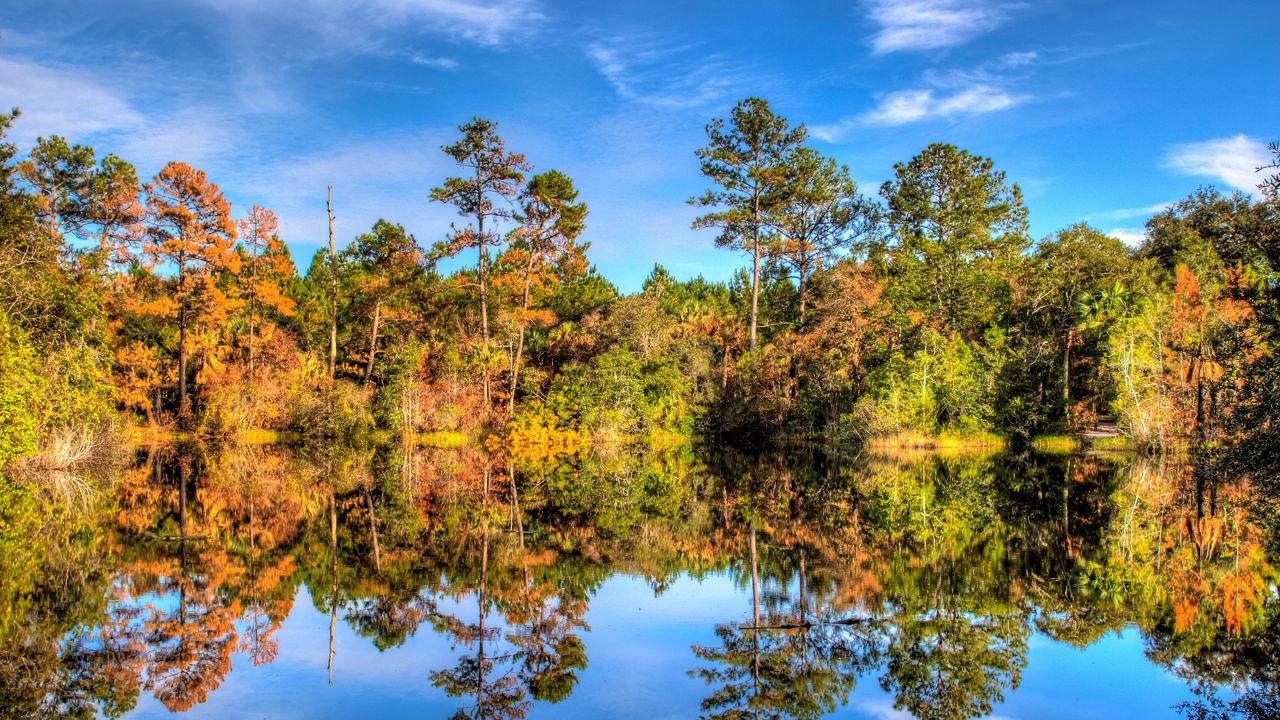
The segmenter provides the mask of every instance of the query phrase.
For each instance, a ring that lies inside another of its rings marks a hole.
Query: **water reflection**
[[[570,700],[592,666],[591,601],[615,577],[640,576],[658,596],[686,578],[728,578],[738,589],[739,606],[715,606],[714,633],[674,636],[686,659],[677,669],[702,689],[685,711],[711,718],[817,718],[846,706],[854,694],[883,693],[894,708],[921,718],[966,718],[988,714],[1017,694],[1036,637],[1085,649],[1126,626],[1141,630],[1148,659],[1205,696],[1185,713],[1224,707],[1240,693],[1270,693],[1280,681],[1277,573],[1237,486],[1206,483],[1176,462],[1092,457],[876,457],[851,460],[678,452],[523,463],[482,451],[253,447],[169,447],[144,450],[92,509],[20,517],[22,494],[6,479],[6,516],[27,523],[7,531],[0,561],[0,706],[16,717],[127,715],[152,699],[174,713],[218,702],[228,677],[277,662],[300,598],[327,622],[323,682],[338,684],[352,670],[337,639],[346,632],[389,654],[421,636],[447,647],[448,661],[415,668],[417,683],[458,718],[522,718]],[[1169,701],[1152,714],[1172,714]]]

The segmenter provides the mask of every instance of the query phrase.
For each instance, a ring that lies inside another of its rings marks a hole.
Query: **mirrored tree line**
[[[883,456],[846,460],[738,456],[618,458],[583,456],[535,465],[505,462],[489,453],[318,448],[296,453],[272,446],[212,448],[168,446],[143,451],[119,478],[112,506],[84,512],[79,529],[31,535],[47,564],[26,570],[31,589],[5,622],[0,658],[3,698],[26,714],[121,715],[149,694],[172,711],[188,710],[208,700],[229,675],[276,661],[282,624],[301,598],[331,622],[327,665],[336,683],[344,676],[344,653],[332,640],[339,623],[384,652],[394,652],[422,632],[449,642],[454,663],[423,669],[423,680],[457,701],[457,717],[513,718],[571,696],[590,655],[583,637],[592,596],[614,572],[642,575],[658,594],[678,577],[726,574],[740,587],[744,605],[715,628],[717,643],[690,647],[688,672],[708,688],[701,710],[706,717],[820,717],[843,705],[862,681],[889,694],[898,708],[924,719],[985,715],[1018,687],[1033,632],[1084,648],[1111,631],[1136,624],[1146,637],[1148,658],[1199,688],[1274,686],[1276,605],[1266,591],[1278,577],[1234,486],[1211,488],[1182,464],[1141,459]],[[603,507],[591,493],[566,494],[565,474],[635,490],[635,509]],[[676,507],[658,502],[674,484],[686,489]],[[1022,468],[1016,488],[1000,489],[1012,466]]]

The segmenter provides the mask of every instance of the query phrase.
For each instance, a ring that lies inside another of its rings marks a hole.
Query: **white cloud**
[[[410,57],[410,62],[416,65],[449,71],[456,70],[460,64],[456,60],[446,57],[436,57],[419,54],[415,54]]]
[[[875,125],[900,125],[922,120],[928,116],[936,105],[933,89],[917,89],[893,92],[883,97],[875,108],[861,116],[865,123]]]
[[[1123,220],[1133,218],[1146,218],[1163,212],[1172,206],[1173,202],[1169,201],[1142,207],[1128,208],[1092,213],[1086,217],[1091,220]]]
[[[1110,229],[1104,234],[1117,239],[1126,245],[1135,248],[1142,244],[1146,236],[1144,228],[1123,227]]]
[[[870,17],[880,27],[870,40],[875,55],[901,51],[915,51],[945,48],[960,45],[977,36],[993,30],[1006,22],[1014,6],[1007,3],[990,0],[870,0],[868,7]]]
[[[498,44],[513,36],[523,34],[544,18],[531,0],[368,0],[369,12],[388,11],[407,20],[445,22],[452,26],[453,32],[467,39],[489,45]],[[336,2],[340,6],[346,6],[348,2]]]
[[[735,88],[741,86],[747,73],[715,56],[707,57],[694,52],[690,46],[669,46],[658,43],[628,42],[616,38],[611,41],[591,43],[586,48],[587,57],[618,94],[625,99],[660,107],[677,108],[697,108],[720,101],[733,94]]]
[[[22,60],[0,58],[0,97],[5,98],[6,105],[18,106],[23,114],[14,131],[14,138],[21,144],[31,143],[37,135],[59,134],[75,139],[98,133],[138,126],[142,121],[142,115],[121,95],[90,74],[82,71],[49,67]]]
[[[1024,101],[1026,96],[1015,96],[1003,89],[987,85],[978,85],[938,100],[934,114],[947,117],[965,114],[982,114],[1007,109]]]
[[[852,120],[842,120],[835,123],[827,124],[819,124],[807,126],[811,136],[815,138],[826,142],[837,143],[842,141],[847,137],[848,133],[856,127],[857,123]]]
[[[913,716],[908,712],[895,708],[890,700],[881,698],[863,700],[856,703],[857,707],[865,714],[876,720],[910,720]]]
[[[1258,184],[1265,178],[1256,170],[1271,160],[1266,146],[1262,141],[1241,134],[1236,136],[1176,145],[1168,149],[1162,158],[1161,166],[1183,175],[1213,178],[1229,186],[1255,195],[1259,194]]]
[[[385,35],[390,32],[445,35],[488,46],[500,45],[529,34],[539,26],[545,18],[534,0],[204,0],[206,4],[231,20],[244,22],[247,28],[264,21],[277,23],[295,32],[301,28],[332,41],[322,49],[328,53],[336,49],[374,49],[386,43]]]
[[[823,139],[834,140],[844,132],[858,125],[875,126],[896,126],[934,119],[953,119],[961,116],[991,113],[1011,108],[1028,100],[1029,96],[1015,94],[993,85],[979,84],[948,94],[939,93],[933,89],[915,89],[896,91],[883,96],[875,107],[859,116],[854,121],[846,121],[835,126],[821,126],[814,128],[814,134]]]
[[[831,142],[839,142],[852,130],[859,127],[890,127],[938,119],[952,120],[957,118],[1006,110],[1035,99],[1032,95],[1015,91],[1013,87],[1027,82],[1030,76],[1029,67],[1039,62],[1039,54],[1032,51],[1009,53],[968,68],[931,68],[923,72],[919,86],[877,95],[875,106],[856,116],[846,118],[833,124],[809,126],[814,137]]]
[[[201,107],[192,105],[167,113],[155,113],[139,124],[108,135],[107,147],[138,166],[140,173],[154,171],[171,161],[180,161],[222,176],[224,168],[233,166],[232,155],[239,147],[244,136],[236,119],[217,107]]]
[[[1009,52],[999,58],[999,63],[1011,67],[1022,66],[1030,64],[1034,62],[1039,58],[1039,53],[1032,51],[1026,51],[1022,52]]]

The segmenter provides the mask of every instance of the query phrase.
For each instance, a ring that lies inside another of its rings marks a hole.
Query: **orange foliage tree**
[[[188,336],[193,305],[196,300],[207,301],[206,307],[225,306],[227,298],[210,280],[213,273],[221,269],[238,270],[238,260],[231,250],[237,232],[230,216],[230,205],[218,187],[207,180],[205,173],[180,162],[171,162],[163,168],[145,188],[148,223],[145,251],[157,261],[171,264],[176,272],[176,289],[178,333],[178,399],[180,416],[188,416],[190,412],[187,396]]]
[[[268,309],[287,317],[292,316],[295,302],[284,294],[283,283],[295,275],[291,257],[277,233],[278,223],[276,216],[271,210],[254,205],[250,209],[247,217],[237,223],[247,259],[248,277],[242,279],[243,294],[247,304],[248,342],[248,372],[252,379],[255,369],[255,342],[257,322],[263,309]]]

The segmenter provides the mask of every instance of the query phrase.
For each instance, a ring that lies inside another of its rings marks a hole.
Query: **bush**
[[[289,429],[310,437],[339,438],[357,438],[374,432],[375,424],[372,412],[372,391],[347,380],[339,379],[330,384],[318,360],[308,360],[299,371],[291,384],[290,413],[288,421]]]
[[[957,335],[944,338],[929,328],[922,333],[920,348],[909,355],[897,351],[869,375],[866,392],[856,411],[856,416],[862,419],[869,434],[882,434],[911,431],[933,434],[949,431],[964,434],[989,432],[993,427],[996,386],[995,379],[1002,363],[1003,336],[989,337],[986,347],[971,345]]]
[[[643,363],[629,348],[615,347],[584,364],[568,366],[554,378],[545,405],[547,410],[566,426],[579,429],[593,436],[611,439],[624,439],[650,437],[659,434],[689,435],[692,431],[694,418],[684,394],[686,387],[684,376],[672,360],[662,357]]]
[[[42,409],[46,396],[43,378],[37,374],[35,356],[26,333],[4,312],[0,310],[0,379],[0,440],[0,468],[14,458],[32,453],[36,450],[38,410]]]

